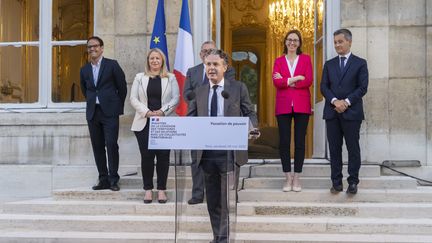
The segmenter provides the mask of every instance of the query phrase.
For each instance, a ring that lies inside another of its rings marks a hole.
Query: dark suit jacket
[[[245,84],[242,82],[229,80],[225,79],[224,84],[224,91],[228,93],[229,97],[224,100],[224,116],[231,117],[249,117],[253,127],[257,127],[258,123],[257,117],[255,112],[253,111],[253,107],[250,101],[249,94]],[[188,109],[188,116],[200,116],[204,117],[208,116],[208,102],[210,85],[208,84],[197,87],[195,91],[196,95],[195,99],[190,102]],[[236,151],[235,156],[235,161],[238,165],[242,165],[247,163],[248,158],[247,151]],[[200,161],[202,156],[202,151],[198,151],[196,160]]]
[[[86,99],[87,104],[86,115],[87,120],[91,120],[94,114],[97,94],[101,108],[105,115],[112,117],[123,114],[124,103],[127,93],[127,86],[124,73],[117,61],[103,57],[101,62],[101,66],[99,71],[97,84],[95,86],[93,78],[92,66],[89,62],[81,68],[80,73],[81,90]]]
[[[368,85],[368,72],[366,60],[352,54],[351,53],[343,72],[340,71],[339,60],[338,56],[326,62],[323,69],[321,84],[321,92],[325,98],[325,103],[323,115],[323,119],[332,119],[336,117],[337,113],[334,109],[334,107],[331,103],[332,98],[343,99],[348,98],[351,104],[346,111],[342,113],[342,117],[347,120],[364,120],[363,102],[362,97],[366,94]]]
[[[204,64],[202,63],[188,69],[186,76],[186,78],[183,90],[183,96],[186,102],[189,102],[187,96],[190,92],[194,91],[195,89],[196,88],[202,84],[204,72]],[[225,80],[235,80],[235,69],[229,66],[227,70],[224,75]]]

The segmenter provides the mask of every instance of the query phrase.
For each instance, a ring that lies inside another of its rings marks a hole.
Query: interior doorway
[[[260,128],[276,133],[265,137],[272,140],[278,139],[276,118],[274,114],[275,100],[275,90],[272,80],[273,61],[279,56],[283,55],[283,36],[275,34],[270,24],[269,15],[271,0],[234,0],[218,1],[220,5],[220,23],[215,24],[218,20],[216,16],[216,0],[212,0],[212,32],[214,37],[216,32],[216,26],[220,26],[221,48],[232,56],[232,65],[236,71],[236,79],[246,83],[250,93],[251,99],[257,111]],[[324,0],[299,0],[294,2],[302,4],[311,4],[313,12],[308,15],[312,24],[311,29],[308,34],[303,34],[303,51],[312,57],[314,69],[314,82],[310,90],[313,107],[323,99],[319,90],[319,86],[324,59]],[[306,144],[306,158],[311,158],[313,154],[314,140],[314,129],[323,127],[324,121],[320,124],[314,124],[317,113],[314,109],[308,125]],[[285,25],[281,25],[281,31],[285,33],[292,27]],[[308,10],[304,7],[298,9],[298,16]],[[267,141],[270,147],[275,141]]]

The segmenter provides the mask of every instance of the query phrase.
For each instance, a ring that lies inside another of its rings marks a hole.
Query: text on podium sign
[[[248,146],[249,117],[150,117],[149,149],[169,149],[192,150],[247,150]]]

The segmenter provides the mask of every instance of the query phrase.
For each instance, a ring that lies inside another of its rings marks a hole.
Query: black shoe
[[[149,204],[152,203],[152,200],[147,200],[145,199],[143,200],[145,204]]]
[[[99,190],[110,189],[110,185],[108,183],[104,182],[99,182],[99,183],[93,186],[92,189],[95,190]]]
[[[188,200],[188,204],[191,205],[199,204],[203,203],[203,199],[190,198],[192,199]]]
[[[120,188],[116,182],[115,184],[111,185],[110,188],[112,191],[119,191],[120,189]]]
[[[332,194],[336,194],[342,191],[343,191],[343,185],[333,185],[330,190],[330,191]]]
[[[151,192],[151,196],[150,199],[146,199],[146,195],[144,195],[144,200],[143,200],[145,204],[149,204],[152,203],[153,199],[153,192]],[[146,194],[148,191],[145,192],[145,193]]]
[[[349,185],[346,192],[348,194],[356,194],[358,189],[357,188],[357,184],[349,184]]]
[[[158,202],[161,204],[165,204],[167,201],[167,197],[165,191],[166,190],[159,190],[158,193]],[[164,195],[161,197],[165,199],[160,199],[161,195]]]

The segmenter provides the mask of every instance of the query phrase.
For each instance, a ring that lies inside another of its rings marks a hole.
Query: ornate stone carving
[[[254,11],[259,10],[264,6],[265,0],[234,0],[236,1],[231,1],[231,3],[234,7],[234,8],[239,11],[256,10]]]
[[[243,24],[247,25],[252,24],[256,24],[258,22],[257,19],[256,15],[255,15],[251,13],[247,13],[241,17],[243,18],[241,19]]]

